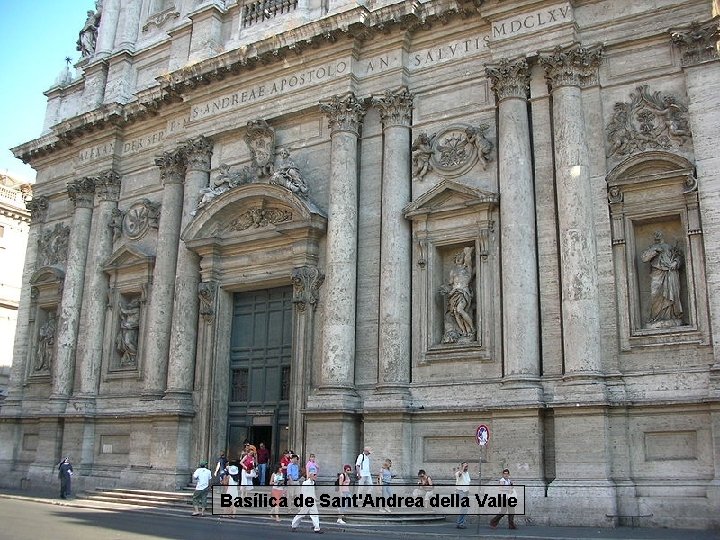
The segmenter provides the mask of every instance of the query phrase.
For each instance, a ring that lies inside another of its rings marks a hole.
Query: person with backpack
[[[338,492],[341,499],[351,497],[351,485],[352,479],[351,477],[352,469],[351,465],[347,464],[343,468],[343,472],[338,473],[335,483],[337,492]],[[338,507],[338,516],[337,523],[341,525],[345,525],[343,509]]]

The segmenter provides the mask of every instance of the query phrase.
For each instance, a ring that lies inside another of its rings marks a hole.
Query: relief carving
[[[476,127],[462,124],[450,126],[430,136],[422,132],[412,145],[412,170],[413,180],[420,181],[433,169],[445,177],[452,177],[464,174],[479,162],[484,171],[492,158],[493,143],[485,136],[490,126],[484,123]]]
[[[47,211],[49,206],[48,197],[46,196],[39,196],[26,199],[25,204],[27,209],[31,214],[31,221],[34,223],[40,223],[45,221],[47,217]]]
[[[628,103],[617,102],[614,107],[614,114],[607,127],[607,136],[609,147],[608,156],[618,155],[622,156],[649,149],[666,149],[672,146],[673,141],[682,146],[691,136],[688,120],[687,107],[679,103],[673,95],[663,95],[659,92],[649,93],[647,85],[641,85],[630,96],[632,100]]]
[[[308,186],[306,181],[302,176],[297,166],[291,158],[290,153],[286,148],[282,147],[279,150],[279,157],[274,167],[274,171],[269,183],[280,185],[292,192],[303,197],[307,197],[308,191]]]
[[[273,160],[275,144],[275,133],[273,128],[269,126],[265,120],[260,119],[247,122],[247,131],[245,136],[245,140],[250,150],[252,157],[252,165],[255,170],[255,174],[261,178],[266,178],[271,176],[273,172]]]
[[[227,229],[241,231],[251,228],[262,228],[292,220],[292,212],[288,210],[271,208],[264,208],[256,207],[245,212],[232,221],[231,221]]]
[[[641,260],[646,263],[650,263],[650,275],[651,281],[649,318],[645,327],[656,329],[661,328],[669,328],[683,325],[683,309],[681,299],[680,270],[683,263],[682,253],[676,243],[673,247],[665,242],[661,231],[656,231],[654,235],[655,242],[642,252]]]
[[[53,229],[44,232],[38,240],[38,257],[37,259],[39,267],[61,265],[67,261],[67,255],[70,231],[70,227],[57,223]]]
[[[126,236],[132,240],[136,240],[142,237],[152,228],[157,229],[159,225],[160,205],[145,198],[140,201],[132,205],[124,214],[122,218],[122,231]]]
[[[217,283],[213,282],[202,282],[198,284],[199,312],[205,322],[209,324],[213,323],[215,311],[214,307],[217,290]]]
[[[473,255],[475,248],[467,247],[455,254],[453,267],[449,270],[449,282],[440,288],[440,293],[445,296],[446,313],[445,313],[443,343],[467,343],[475,341],[476,330],[472,310],[473,293],[470,285],[475,275]]]
[[[577,43],[565,48],[558,46],[549,54],[539,56],[539,63],[545,69],[546,79],[551,89],[563,86],[577,86],[582,87],[597,84],[597,73],[603,54],[603,46],[596,46],[588,48],[582,47]]]

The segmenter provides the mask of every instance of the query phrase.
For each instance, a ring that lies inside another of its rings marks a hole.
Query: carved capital
[[[67,189],[68,195],[73,202],[76,208],[92,208],[94,203],[95,183],[95,177],[85,177],[78,180],[72,181],[67,184]]]
[[[198,295],[200,303],[199,308],[199,312],[203,319],[207,324],[211,324],[214,320],[215,314],[215,300],[217,292],[217,282],[202,282],[198,284]]]
[[[185,143],[185,150],[187,165],[187,169],[208,172],[209,172],[211,163],[212,149],[213,146],[211,140],[203,136],[201,136],[190,140]]]
[[[601,45],[585,48],[576,43],[568,47],[556,47],[552,53],[540,56],[539,60],[545,71],[547,80],[552,90],[553,89],[563,86],[576,86],[583,87],[597,84],[597,71],[603,55],[603,49]]]
[[[491,88],[496,95],[499,102],[509,98],[516,98],[527,99],[529,89],[530,73],[527,62],[524,58],[514,60],[502,59],[498,63],[485,66],[486,76],[491,80]]]
[[[302,266],[294,269],[292,273],[293,293],[293,302],[298,311],[303,312],[307,309],[308,305],[315,308],[319,298],[319,289],[323,284],[325,277],[316,266]]]
[[[95,185],[95,190],[98,197],[101,201],[110,201],[117,202],[119,198],[121,183],[120,175],[111,170],[93,178]]]
[[[708,61],[715,60],[720,58],[720,52],[718,48],[718,43],[720,40],[720,16],[717,16],[710,20],[703,22],[693,22],[688,28],[675,30],[671,31],[671,40],[679,49],[681,53],[681,64],[684,66],[690,66],[699,64]]]
[[[187,163],[185,148],[182,147],[174,151],[164,152],[162,155],[155,158],[155,165],[160,168],[161,179],[164,184],[178,184],[183,182]]]
[[[379,109],[380,114],[384,127],[397,126],[406,127],[410,127],[411,123],[411,116],[413,105],[413,95],[409,93],[406,86],[394,91],[389,90],[379,96],[373,97],[372,103]]]
[[[358,101],[353,93],[348,93],[342,96],[336,95],[326,101],[320,103],[320,109],[329,119],[328,126],[333,133],[341,131],[348,131],[358,136],[366,110],[363,104]]]
[[[27,209],[31,214],[31,223],[41,223],[45,221],[47,217],[47,213],[49,205],[47,196],[37,196],[25,201],[25,205]]]

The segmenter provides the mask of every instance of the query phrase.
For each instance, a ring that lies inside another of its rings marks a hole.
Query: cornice
[[[238,76],[259,66],[276,63],[291,55],[302,55],[305,50],[314,49],[346,39],[362,42],[398,29],[410,32],[430,29],[435,23],[446,24],[454,19],[477,16],[483,0],[440,0],[424,3],[414,0],[394,4],[372,11],[362,6],[315,21],[259,41],[247,47],[236,48],[192,65],[184,67],[157,78],[158,85],[136,93],[136,100],[126,104],[106,104],[92,111],[64,120],[51,128],[51,133],[13,148],[13,154],[27,164],[34,159],[54,152],[72,144],[72,140],[94,131],[112,126],[122,127],[156,114],[165,106],[183,101],[197,88],[203,88],[231,76]]]

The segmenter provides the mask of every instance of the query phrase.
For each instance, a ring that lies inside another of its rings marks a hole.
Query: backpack
[[[337,474],[334,484],[336,486],[335,490],[336,492],[340,490],[340,486],[342,485],[341,480],[341,476],[343,481],[344,481],[344,472],[341,472]]]

